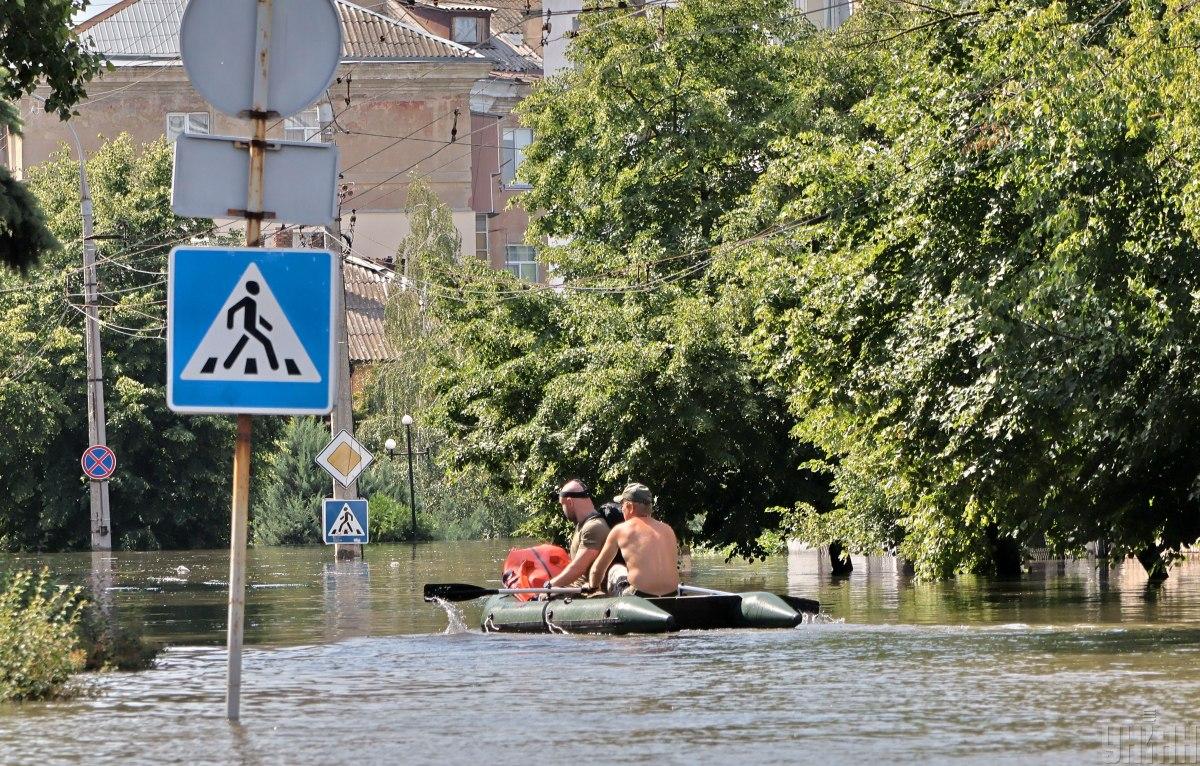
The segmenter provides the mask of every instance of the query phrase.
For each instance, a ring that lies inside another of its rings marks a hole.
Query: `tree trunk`
[[[1138,553],[1136,557],[1145,569],[1151,583],[1160,583],[1168,579],[1168,571],[1166,563],[1162,558],[1162,546],[1148,546]]]
[[[840,541],[833,541],[828,546],[831,568],[831,573],[835,576],[847,576],[851,574],[853,570],[853,565],[850,559],[849,555],[845,554],[844,547]]]

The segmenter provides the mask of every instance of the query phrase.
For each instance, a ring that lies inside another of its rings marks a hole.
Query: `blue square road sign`
[[[368,501],[364,499],[353,500],[337,499],[325,499],[323,503],[322,522],[324,543],[329,544],[344,543],[368,543]]]
[[[167,346],[167,403],[171,410],[184,413],[297,415],[329,413],[336,396],[334,316],[337,259],[327,250],[177,247],[169,255]]]

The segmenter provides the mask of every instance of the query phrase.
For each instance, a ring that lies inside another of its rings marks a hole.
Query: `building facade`
[[[538,275],[523,266],[531,247],[525,243],[526,213],[506,206],[515,190],[511,180],[528,136],[512,110],[541,77],[541,58],[526,38],[538,23],[537,12],[486,6],[334,0],[344,35],[342,62],[325,98],[301,113],[271,122],[267,138],[335,142],[340,150],[340,232],[268,225],[263,234],[279,245],[341,240],[351,255],[370,263],[391,264],[399,242],[410,231],[405,208],[408,185],[418,180],[430,186],[450,210],[462,240],[463,257],[479,257],[528,279]],[[249,136],[250,122],[217,113],[190,86],[180,60],[178,30],[186,0],[123,0],[77,27],[77,34],[107,56],[115,67],[91,84],[71,123],[88,153],[124,132],[140,143],[189,132]],[[22,136],[8,136],[4,160],[15,173],[45,161],[71,138],[67,126],[38,107],[34,98],[19,104],[25,124]]]

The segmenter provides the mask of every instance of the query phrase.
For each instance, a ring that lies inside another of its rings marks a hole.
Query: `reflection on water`
[[[223,718],[226,551],[90,554],[6,557],[0,566],[48,564],[61,578],[113,583],[106,593],[119,617],[172,644],[156,671],[91,677],[94,694],[77,700],[0,708],[0,763],[498,763],[526,762],[531,757],[592,763],[841,763],[853,760],[1000,763],[1134,762],[1130,733],[1152,718],[1159,727],[1195,727],[1200,687],[1200,560],[1188,560],[1160,590],[1149,589],[1137,564],[1100,568],[1095,561],[1036,563],[1019,582],[964,578],[949,583],[915,584],[889,559],[856,560],[850,577],[831,578],[814,551],[750,564],[696,556],[691,583],[728,590],[766,589],[818,598],[833,621],[781,631],[727,631],[632,637],[482,635],[477,631],[480,603],[429,605],[420,598],[424,582],[467,582],[495,587],[509,542],[368,546],[366,561],[334,563],[331,548],[257,549],[250,552],[242,726],[229,726]],[[1142,763],[1157,756],[1142,742]]]

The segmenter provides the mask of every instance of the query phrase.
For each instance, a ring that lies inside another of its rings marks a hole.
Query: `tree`
[[[771,158],[771,143],[800,119],[785,96],[797,70],[792,44],[813,34],[787,2],[686,0],[673,9],[587,14],[569,53],[575,68],[544,83],[520,109],[536,137],[518,173],[533,186],[520,203],[538,212],[530,236],[566,237],[570,242],[541,256],[567,284],[561,292],[526,288],[510,277],[469,261],[435,282],[431,303],[458,353],[454,364],[442,364],[437,383],[439,424],[451,437],[456,465],[480,467],[521,499],[533,517],[525,530],[541,534],[561,531],[561,515],[544,494],[574,474],[613,492],[629,480],[644,480],[659,493],[659,511],[685,539],[750,556],[762,555],[761,535],[778,519],[763,509],[800,498],[824,505],[825,481],[800,467],[815,453],[791,439],[783,399],[761,389],[719,314],[706,273],[718,227]]]
[[[1194,54],[1183,45],[1200,27],[1200,12],[1189,2],[1079,3],[992,0],[975,3],[870,3],[826,44],[854,99],[821,132],[780,139],[781,158],[770,166],[726,235],[755,240],[722,259],[726,298],[760,374],[788,398],[798,434],[824,449],[837,493],[837,511],[821,517],[802,507],[793,522],[816,541],[842,536],[864,548],[897,546],[927,576],[994,567],[1005,544],[1046,542],[1060,551],[1078,551],[1088,539],[1107,539],[1117,554],[1137,553],[1153,577],[1164,576],[1168,555],[1200,537],[1196,498],[1199,348],[1195,124],[1200,106],[1190,79],[1198,74]],[[766,225],[784,236],[752,237]]]
[[[401,420],[406,413],[414,416],[414,448],[425,453],[425,458],[416,458],[414,476],[418,499],[418,535],[457,539],[512,536],[521,521],[519,509],[482,469],[466,466],[451,471],[446,464],[450,435],[438,427],[433,416],[439,394],[434,384],[439,368],[458,366],[461,354],[432,306],[436,285],[453,266],[461,250],[461,239],[449,210],[426,183],[415,179],[408,188],[406,207],[411,232],[398,246],[396,262],[401,264],[401,278],[390,291],[385,311],[385,333],[394,358],[372,366],[358,402],[360,438],[378,445],[390,437],[399,437],[402,444],[407,430]],[[407,502],[386,502],[380,506],[392,521],[378,531],[411,539],[411,516]],[[389,499],[407,498],[406,477],[390,484]]]
[[[138,148],[125,135],[106,145],[88,161],[97,232],[118,236],[119,241],[100,240],[101,318],[109,443],[118,455],[118,470],[111,482],[113,538],[122,547],[187,547],[217,544],[227,538],[232,424],[228,418],[179,416],[166,409],[164,345],[166,255],[171,245],[210,231],[211,222],[176,218],[170,210],[171,150],[165,139]],[[86,446],[87,418],[80,245],[55,252],[24,277],[0,276],[0,419],[6,437],[0,451],[0,548],[56,550],[84,547],[88,533],[87,487],[79,467],[79,455]],[[76,162],[65,150],[29,173],[29,186],[44,208],[51,231],[64,243],[81,241]],[[269,424],[258,429],[270,442]]]
[[[72,33],[72,16],[88,7],[88,0],[25,0],[0,4],[0,132],[20,133],[20,122],[16,111],[4,102],[15,101],[34,91],[40,80],[50,89],[43,108],[65,120],[70,117],[72,108],[85,94],[84,86],[104,66],[102,57],[84,46]],[[5,168],[0,168],[0,263],[19,270],[26,269],[56,245],[35,201]]]

